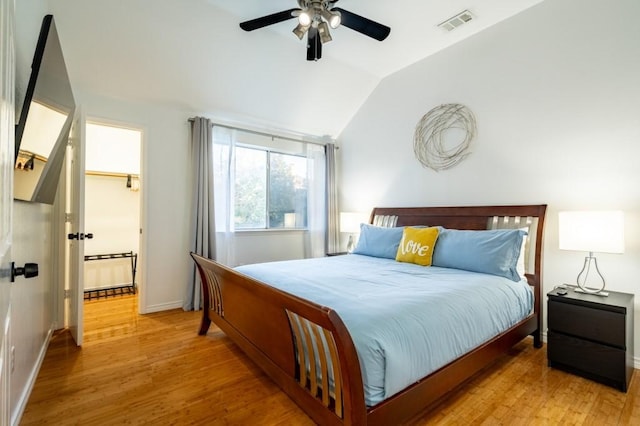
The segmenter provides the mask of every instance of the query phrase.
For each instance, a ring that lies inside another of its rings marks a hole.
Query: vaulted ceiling
[[[295,19],[250,32],[240,30],[239,22],[296,7],[296,0],[132,0],[125,2],[97,0],[48,1],[49,8],[57,23],[72,84],[81,93],[89,93],[132,101],[170,104],[194,113],[201,113],[220,119],[321,136],[337,136],[383,78],[520,12],[542,0],[340,0],[337,6],[391,27],[390,36],[381,43],[343,26],[332,30],[333,41],[324,45],[322,59],[316,62],[306,60],[306,43],[291,33]],[[437,25],[466,9],[474,15],[473,20],[451,31],[442,30]]]

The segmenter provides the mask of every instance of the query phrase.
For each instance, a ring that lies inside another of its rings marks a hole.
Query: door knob
[[[39,271],[38,270],[38,263],[27,263],[22,267],[15,267],[14,261],[11,264],[11,282],[15,282],[15,277],[18,276],[24,275],[25,278],[30,278],[38,276]]]
[[[68,235],[68,239],[71,240],[76,239],[78,240],[91,239],[95,236],[94,235],[93,233],[86,233],[88,234],[80,233],[69,233]]]

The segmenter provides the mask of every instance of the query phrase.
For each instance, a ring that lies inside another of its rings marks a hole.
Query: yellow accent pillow
[[[396,256],[396,261],[402,262],[413,263],[424,266],[430,266],[432,263],[432,258],[439,231],[437,227],[418,228],[406,227],[403,232],[403,234]]]

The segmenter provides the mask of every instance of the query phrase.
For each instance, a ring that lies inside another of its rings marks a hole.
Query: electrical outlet
[[[15,369],[15,346],[12,346],[11,349],[10,360],[10,364],[11,372],[13,373]]]

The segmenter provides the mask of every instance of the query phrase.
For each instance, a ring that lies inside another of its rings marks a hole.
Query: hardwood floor
[[[138,316],[135,296],[85,302],[85,343],[81,349],[76,347],[67,331],[58,332],[53,338],[20,425],[121,425],[310,425],[314,423],[218,330],[213,327],[206,337],[198,336],[200,313],[175,310]],[[625,425],[640,424],[640,378],[635,374],[628,393],[622,393],[614,389],[546,367],[546,349],[534,350],[531,340],[524,340],[495,364],[478,375],[413,421],[410,425],[566,425]]]

